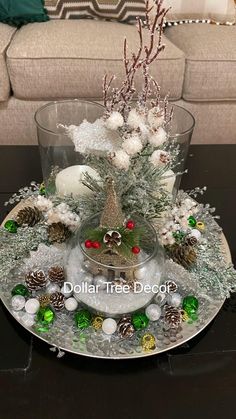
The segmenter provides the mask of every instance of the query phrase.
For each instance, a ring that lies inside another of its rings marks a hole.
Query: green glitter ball
[[[19,295],[26,297],[30,295],[29,291],[25,285],[21,284],[17,284],[12,290],[11,292],[12,296]]]
[[[195,314],[198,309],[199,303],[197,298],[193,296],[186,296],[183,300],[182,306],[183,310],[185,310],[187,314],[191,317]]]
[[[185,237],[185,233],[179,230],[177,231],[172,233],[173,236],[176,241],[180,241]]]
[[[197,222],[195,218],[192,216],[191,215],[188,219],[188,223],[190,227],[194,228],[195,227]]]
[[[16,233],[17,231],[18,225],[16,221],[12,220],[8,220],[4,225],[5,229],[9,232],[12,233]]]
[[[78,328],[82,330],[88,328],[91,324],[92,317],[90,312],[88,310],[84,309],[83,309],[79,311],[75,314],[75,319],[76,325]]]
[[[148,326],[149,320],[145,313],[138,312],[133,314],[131,320],[133,325],[136,330],[140,330],[146,328]]]
[[[55,314],[51,307],[47,306],[45,307],[41,307],[38,312],[37,315],[37,320],[38,326],[46,326],[52,324],[55,318]]]

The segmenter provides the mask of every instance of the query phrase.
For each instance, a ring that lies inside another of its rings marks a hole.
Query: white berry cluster
[[[164,121],[164,111],[158,107],[155,107],[146,112],[142,109],[132,108],[129,113],[125,124],[125,122],[123,117],[120,112],[116,111],[112,112],[105,122],[106,127],[111,130],[117,130],[125,126],[128,132],[123,141],[121,147],[112,154],[112,161],[115,167],[121,170],[128,170],[130,163],[130,157],[142,151],[144,145],[148,143],[155,148],[159,148],[167,139],[167,134],[163,127]],[[169,157],[165,151],[161,150],[155,150],[148,161],[156,167],[168,163]]]
[[[35,205],[38,209],[44,213],[45,221],[46,219],[47,224],[57,223],[60,222],[67,226],[70,230],[74,231],[78,226],[80,221],[80,217],[76,213],[72,212],[67,204],[62,203],[54,207],[54,206],[51,200],[42,196],[38,196],[35,201]]]
[[[198,211],[198,205],[194,201],[189,198],[184,199],[178,206],[174,206],[170,212],[168,212],[168,217],[164,221],[163,226],[160,230],[159,233],[161,244],[165,246],[168,245],[172,245],[175,243],[175,239],[173,233],[180,231],[188,234],[189,229],[188,220],[189,217],[194,214]]]

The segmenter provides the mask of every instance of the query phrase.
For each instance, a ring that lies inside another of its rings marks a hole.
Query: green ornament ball
[[[145,313],[137,312],[138,313],[134,313],[131,318],[131,321],[133,325],[136,330],[141,330],[147,327],[149,323],[149,320]]]
[[[87,328],[91,325],[92,317],[91,313],[87,310],[85,309],[83,309],[79,311],[75,314],[75,319],[76,325],[78,328],[82,330]]]
[[[9,232],[12,233],[16,233],[17,231],[18,225],[16,221],[14,220],[9,220],[4,224],[4,228]]]
[[[199,304],[198,299],[194,296],[189,295],[191,296],[186,296],[183,300],[182,307],[186,312],[189,316],[190,317],[192,317],[193,313],[194,315],[198,309]]]
[[[192,216],[191,215],[188,219],[188,223],[190,227],[194,228],[195,227],[197,223],[196,219]]]
[[[55,314],[51,307],[47,306],[45,307],[41,307],[37,313],[37,322],[39,326],[47,326],[53,323],[53,322],[55,318]]]
[[[12,296],[19,295],[26,297],[30,295],[28,288],[25,285],[21,284],[17,284],[12,290],[11,292]]]

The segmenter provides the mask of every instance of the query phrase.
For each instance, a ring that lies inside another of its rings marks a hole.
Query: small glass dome
[[[150,223],[138,216],[132,216],[132,220],[126,218],[122,224],[118,223],[116,227],[106,227],[105,214],[99,213],[83,222],[80,228],[69,244],[66,267],[67,273],[67,279],[72,285],[75,298],[94,312],[107,316],[118,317],[122,315],[131,313],[148,305],[159,290],[164,263],[164,255],[161,247],[158,242],[155,230]],[[113,211],[114,216],[118,217]]]

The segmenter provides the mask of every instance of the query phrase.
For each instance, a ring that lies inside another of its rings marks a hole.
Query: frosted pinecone
[[[48,239],[50,243],[56,243],[54,242],[61,243],[65,241],[69,238],[70,234],[70,232],[67,226],[60,222],[56,223],[52,223],[52,224],[48,226]]]
[[[166,324],[171,327],[177,327],[180,325],[182,318],[180,310],[177,309],[177,308],[170,306],[167,305],[165,308],[164,315],[164,319]]]
[[[135,331],[134,327],[131,322],[131,318],[127,316],[124,316],[124,317],[120,319],[117,326],[117,330],[120,337],[124,338],[128,338],[132,337]]]
[[[38,290],[45,287],[46,285],[47,279],[45,274],[44,271],[40,270],[33,270],[35,271],[30,271],[26,276],[26,278],[25,278],[28,289],[32,291],[34,290]]]
[[[56,283],[60,285],[64,282],[65,278],[64,268],[59,266],[55,266],[53,267],[52,267],[48,270],[48,274],[50,281]]]
[[[38,208],[29,206],[22,209],[17,213],[16,220],[17,224],[21,226],[25,224],[31,227],[33,226],[41,220],[42,216],[41,210],[40,212]]]
[[[50,302],[54,309],[57,310],[62,310],[64,308],[65,304],[65,299],[64,295],[60,292],[56,292],[50,295]]]

